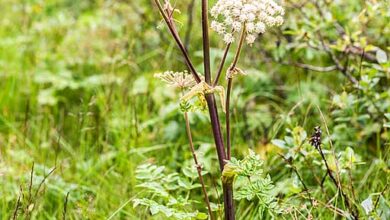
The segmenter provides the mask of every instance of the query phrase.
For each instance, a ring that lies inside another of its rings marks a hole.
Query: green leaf
[[[361,205],[365,211],[367,215],[371,212],[374,208],[373,202],[371,196],[370,196],[362,202]]]
[[[180,127],[178,123],[178,122],[171,120],[165,128],[164,131],[164,138],[171,141],[176,139],[178,136],[180,132]]]
[[[192,183],[186,179],[180,178],[178,181],[178,185],[188,190],[193,190],[191,189],[199,188],[201,185],[197,183],[195,184]]]
[[[208,215],[205,213],[199,212],[196,216],[197,219],[208,219]]]
[[[280,148],[285,149],[287,148],[286,142],[283,140],[277,139],[275,139],[271,141],[272,144]]]
[[[376,52],[376,56],[378,63],[386,63],[388,58],[387,59],[387,55],[386,52],[379,48],[378,49]]]

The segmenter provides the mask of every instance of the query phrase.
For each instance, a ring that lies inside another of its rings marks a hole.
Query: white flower
[[[279,16],[275,17],[275,22],[277,26],[279,26],[283,24],[284,20],[282,16]]]
[[[262,33],[266,32],[265,31],[266,26],[265,25],[263,22],[258,22],[257,24],[256,22],[255,28],[255,32],[259,34]]]
[[[248,21],[251,22],[253,22],[256,18],[255,14],[253,13],[249,13],[247,17],[248,17]]]
[[[280,26],[283,22],[284,9],[273,0],[218,0],[217,2],[211,10],[211,14],[215,21],[219,23],[212,23],[211,28],[221,35],[226,43],[232,43],[235,39],[234,33],[240,31],[245,24],[246,30],[246,40],[248,44],[252,44],[260,34],[265,32],[267,27]]]
[[[224,25],[216,21],[212,21],[211,24],[211,28],[217,32],[217,33],[221,34],[225,32],[225,27],[223,26]]]
[[[251,33],[254,32],[255,26],[253,23],[248,23],[247,22],[246,27],[247,32]]]
[[[232,26],[234,31],[240,31],[242,26],[240,22],[233,22]]]
[[[247,21],[248,17],[247,14],[241,14],[239,18],[242,23],[243,21],[243,23]]]
[[[252,34],[248,34],[246,37],[246,40],[248,44],[251,44],[255,42],[253,41],[255,41],[257,36]]]
[[[234,22],[232,17],[230,15],[228,18],[227,16],[224,23],[229,26],[233,24],[233,22]]]
[[[224,38],[223,40],[227,43],[231,43],[234,42],[234,36],[230,33],[225,33]]]
[[[236,8],[232,10],[232,14],[235,16],[239,16],[241,14],[241,10],[237,8]]]
[[[160,79],[164,82],[176,88],[180,88],[181,89],[191,87],[195,85],[197,83],[196,82],[193,76],[186,71],[182,72],[179,72],[167,71],[163,73],[158,73],[154,75],[155,77]]]

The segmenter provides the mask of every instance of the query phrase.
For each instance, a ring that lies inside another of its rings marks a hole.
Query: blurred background
[[[186,67],[152,0],[123,1],[83,0],[0,0],[0,219],[61,219],[64,214],[72,219],[150,219],[150,213],[144,208],[133,209],[131,200],[140,194],[135,173],[138,166],[147,162],[165,166],[170,172],[179,172],[193,163],[188,149],[183,117],[178,107],[180,94],[154,78],[154,74],[168,70],[183,71]],[[286,199],[300,187],[290,169],[278,154],[290,155],[298,161],[296,165],[310,179],[304,160],[295,154],[300,146],[299,142],[310,136],[315,126],[325,127],[319,109],[323,114],[330,132],[324,143],[331,139],[338,152],[352,154],[359,163],[352,169],[359,203],[374,193],[382,192],[389,179],[390,75],[389,71],[390,11],[389,2],[384,0],[302,1],[281,1],[286,10],[285,22],[282,27],[269,30],[251,46],[245,45],[238,65],[249,75],[236,79],[232,96],[233,154],[239,158],[251,149],[260,154],[265,163],[264,168],[276,185],[283,189],[277,193]],[[179,10],[175,15],[180,34],[198,70],[202,72],[202,47],[200,23],[200,1],[170,1]],[[205,168],[210,172],[208,184],[218,184],[216,157],[207,112],[198,111],[190,114],[195,143]],[[211,32],[211,56],[214,73],[225,46],[217,33]],[[194,190],[190,199],[202,201],[201,190]],[[380,201],[389,216],[389,202],[384,195]],[[315,180],[308,180],[308,186],[316,187]],[[232,60],[233,53],[228,55],[228,62]],[[217,204],[217,194],[212,198]],[[193,205],[206,213],[204,208]],[[159,215],[154,219],[165,219]]]

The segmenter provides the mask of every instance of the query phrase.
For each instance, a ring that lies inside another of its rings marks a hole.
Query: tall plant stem
[[[226,163],[226,155],[224,147],[223,139],[218,115],[217,106],[216,106],[214,94],[207,94],[205,96],[208,106],[213,133],[218,154],[221,172],[223,171],[224,166]],[[202,0],[202,22],[203,44],[204,61],[205,81],[211,86],[210,60],[210,47],[208,29],[208,0]],[[224,208],[226,220],[235,220],[233,197],[233,189],[231,184],[223,183]]]
[[[231,92],[232,88],[233,80],[232,78],[229,78],[228,81],[226,97],[226,102],[225,107],[226,105],[226,111],[225,115],[226,119],[226,136],[227,154],[227,159],[230,160],[231,158],[231,137],[230,118],[230,100]]]
[[[206,83],[211,84],[211,77],[210,58],[210,41],[209,37],[208,18],[208,0],[202,0],[202,26],[203,42],[204,70]]]
[[[216,104],[214,94],[207,94],[205,96],[207,103],[209,111],[212,129],[218,157],[221,172],[221,174],[223,170],[226,163],[226,156],[224,148],[223,138],[222,136],[219,118]],[[223,183],[223,192],[224,204],[225,220],[235,220],[234,208],[233,193],[233,189],[232,184],[227,183]]]
[[[230,160],[231,158],[231,138],[230,117],[230,99],[233,82],[233,76],[227,75],[228,81],[227,89],[226,102],[226,115],[225,113],[226,119],[226,134],[227,154],[227,159]],[[241,32],[239,44],[232,64],[229,68],[228,73],[229,73],[235,69],[240,55],[243,44],[243,43],[245,36],[245,24]]]
[[[206,203],[208,209],[209,215],[211,220],[213,220],[215,219],[212,212],[209,199],[204,182],[204,180],[202,174],[202,167],[199,163],[195,152],[191,130],[187,112],[184,113],[184,114],[186,126],[186,130],[189,142],[190,149],[192,154],[193,158],[197,171],[199,179],[199,181],[201,185],[204,196],[204,199]]]
[[[212,128],[214,138],[216,146],[219,162],[221,172],[222,172],[225,164],[226,154],[225,152],[223,139],[218,115],[217,106],[216,106],[214,94],[206,94],[205,97],[208,106]],[[190,59],[189,55],[176,30],[174,22],[171,17],[172,11],[168,8],[164,9],[158,0],[154,0],[168,27],[175,41],[182,53],[185,59],[187,65],[197,83],[202,82],[194,67]],[[204,55],[204,65],[206,82],[211,84],[210,63],[210,56],[209,52],[210,48],[209,44],[208,27],[208,4],[207,0],[202,0],[202,27],[204,39],[203,45],[205,50]],[[223,185],[224,197],[225,219],[230,220],[234,220],[233,192],[232,185],[225,184]]]

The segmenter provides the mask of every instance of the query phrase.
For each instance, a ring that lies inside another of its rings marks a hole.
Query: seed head
[[[173,87],[181,89],[191,87],[195,85],[197,83],[196,82],[191,74],[190,75],[187,71],[179,72],[167,71],[163,73],[158,73],[154,75],[155,77],[160,79]]]
[[[321,139],[322,131],[320,127],[321,126],[317,126],[314,128],[314,132],[311,137],[309,141],[312,146],[313,146],[317,149],[319,149],[321,145]]]

